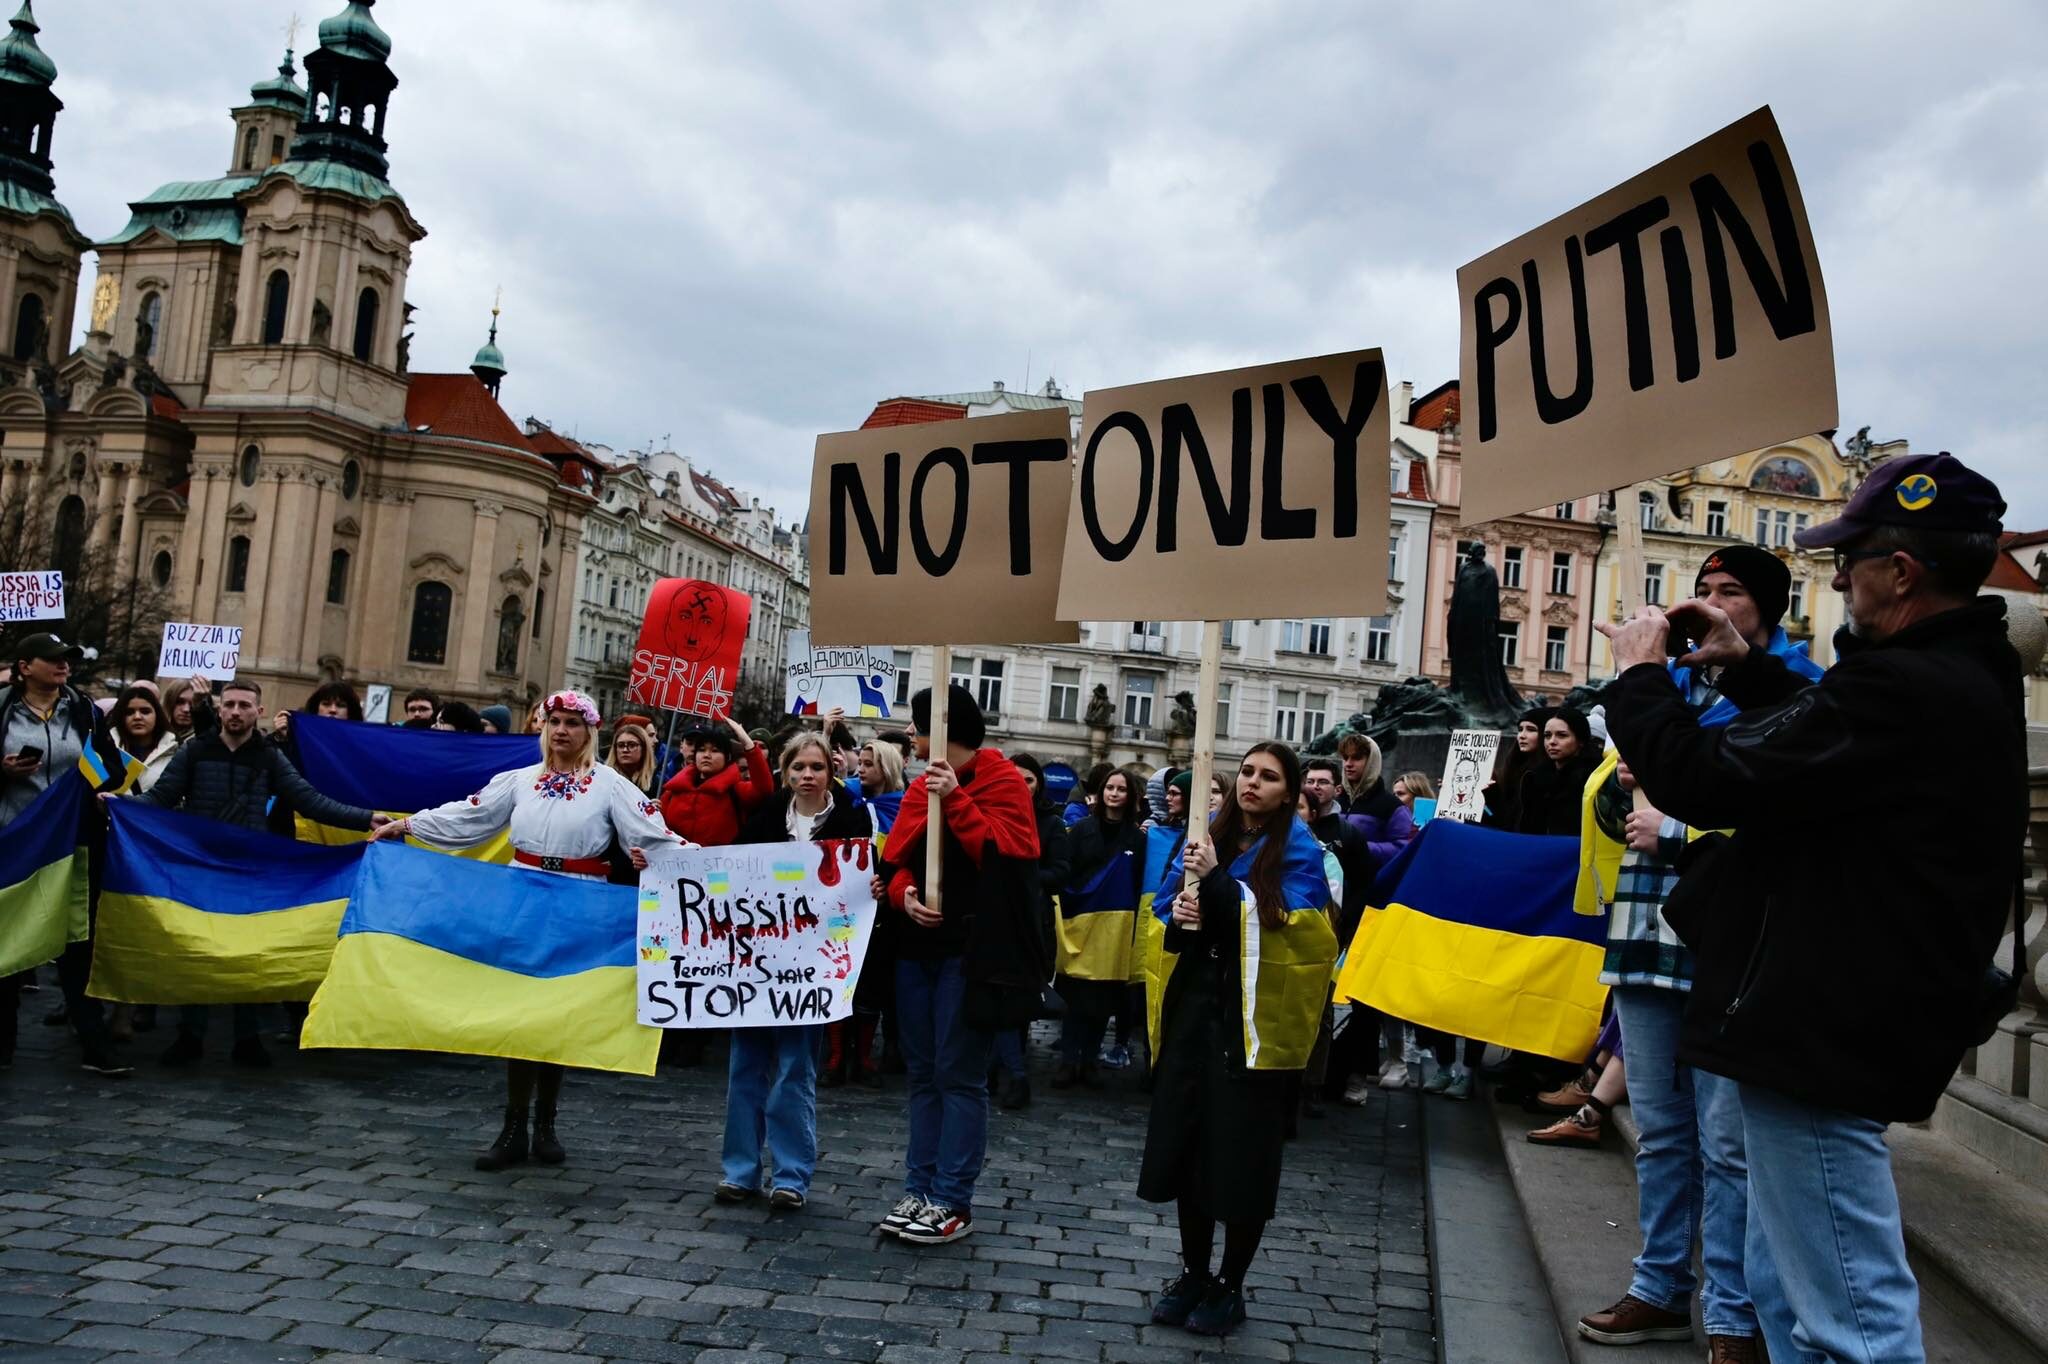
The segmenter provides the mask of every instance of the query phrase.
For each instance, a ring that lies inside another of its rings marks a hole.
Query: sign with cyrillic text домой
[[[1388,526],[1390,419],[1382,355],[1374,349],[1086,392],[1057,611],[1062,619],[1222,620],[1270,615],[1274,584],[1285,583],[1289,610],[1308,615],[1376,615],[1384,612]]]
[[[1837,426],[1838,410],[1830,318],[1817,253],[1791,161],[1768,106],[1573,210],[1463,266],[1458,273],[1461,320],[1462,525],[1481,522],[1616,488]]]
[[[814,644],[946,644],[1075,642],[1079,627],[1055,620],[1071,471],[1070,414],[1064,405],[1050,409],[823,435],[818,438],[811,490],[811,636]]]
[[[813,644],[808,630],[795,630],[786,635],[784,713],[816,717],[838,708],[850,719],[890,719],[898,674],[893,650],[874,646]]]
[[[163,677],[203,677],[218,681],[233,680],[239,663],[244,627],[168,622],[164,626],[156,675]]]
[[[781,1026],[842,1021],[851,1016],[853,997],[876,915],[871,879],[879,862],[869,839],[671,849],[653,854],[640,876],[636,937],[639,1023],[662,1028]]]
[[[0,573],[0,623],[42,620],[62,620],[65,615],[63,574],[60,570]]]

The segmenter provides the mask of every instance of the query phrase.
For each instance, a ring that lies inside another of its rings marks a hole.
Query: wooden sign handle
[[[1645,602],[1646,565],[1644,555],[1640,488],[1632,485],[1616,492],[1617,536],[1616,586],[1623,620],[1631,619]],[[1638,787],[1632,794],[1633,807],[1638,810],[1649,808],[1646,795]]]
[[[1201,623],[1202,639],[1196,704],[1197,708],[1196,729],[1191,767],[1191,782],[1187,804],[1188,836],[1186,846],[1190,848],[1198,841],[1207,841],[1209,791],[1214,772],[1215,749],[1217,740],[1217,696],[1220,677],[1220,654],[1224,624],[1218,620]],[[1187,866],[1185,856],[1183,890],[1195,884],[1197,878]]]
[[[945,761],[948,734],[951,646],[944,643],[933,647],[933,678],[930,735],[930,761]],[[943,820],[940,796],[928,790],[924,903],[934,911],[940,910],[941,898]]]

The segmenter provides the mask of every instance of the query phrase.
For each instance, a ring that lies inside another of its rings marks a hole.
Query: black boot
[[[488,1150],[477,1157],[474,1163],[477,1170],[494,1172],[525,1161],[528,1155],[528,1147],[525,1110],[523,1106],[507,1108],[501,1132]]]
[[[561,1165],[566,1157],[566,1153],[557,1136],[555,1129],[556,1110],[553,1103],[536,1103],[534,1114],[531,1146],[533,1158],[547,1165]]]

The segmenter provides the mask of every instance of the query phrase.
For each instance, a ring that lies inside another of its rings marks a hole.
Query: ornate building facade
[[[0,234],[0,305],[14,326],[14,362],[0,370],[0,504],[9,516],[54,524],[57,555],[97,554],[120,579],[162,594],[169,618],[243,627],[242,670],[288,706],[325,678],[424,686],[476,702],[526,702],[563,674],[583,520],[596,502],[589,470],[538,449],[497,403],[505,366],[493,336],[468,372],[416,373],[409,365],[405,282],[424,229],[388,177],[393,45],[361,0],[321,23],[301,87],[291,55],[232,112],[227,175],[167,184],[132,204],[128,225],[98,242],[98,274],[84,347],[65,356],[85,239],[51,195],[55,68],[37,46],[32,10],[25,3],[0,51]]]

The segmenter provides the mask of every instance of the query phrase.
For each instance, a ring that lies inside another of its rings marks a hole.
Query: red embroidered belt
[[[604,858],[568,858],[533,854],[524,850],[514,849],[514,858],[517,863],[538,868],[547,871],[600,876],[608,876],[611,868],[608,860]]]

